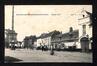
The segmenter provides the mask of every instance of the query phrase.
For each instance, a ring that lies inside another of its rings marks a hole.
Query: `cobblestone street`
[[[56,53],[54,55],[50,55],[50,51],[44,51],[38,50],[24,49],[17,49],[15,50],[5,49],[5,56],[8,56],[16,58],[23,60],[24,61],[19,61],[22,62],[87,62],[92,63],[92,53],[85,53],[77,52],[63,51],[53,51]]]

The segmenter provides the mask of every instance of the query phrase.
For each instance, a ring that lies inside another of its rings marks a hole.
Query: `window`
[[[86,33],[86,25],[81,26],[83,27],[83,32],[82,30],[84,36]]]

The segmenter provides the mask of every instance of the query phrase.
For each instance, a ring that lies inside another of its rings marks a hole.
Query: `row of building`
[[[60,49],[69,48],[73,47],[77,49],[82,49],[84,47],[85,50],[86,48],[86,44],[83,44],[83,47],[80,46],[82,46],[80,42],[81,38],[84,37],[88,36],[89,40],[89,44],[88,48],[91,49],[91,43],[92,39],[91,41],[92,37],[92,17],[91,19],[92,15],[92,14],[87,11],[84,10],[81,18],[78,19],[78,23],[79,27],[78,30],[73,30],[72,26],[71,28],[70,26],[70,31],[66,33],[63,33],[59,31],[55,30],[48,33],[44,33],[42,34],[38,37],[34,36],[36,35],[32,36],[26,36],[22,42],[23,46],[23,47],[32,48],[41,46],[45,46],[43,45],[47,46],[47,47],[49,50],[52,45],[54,49]],[[13,40],[12,36],[13,34],[11,34],[11,32],[13,33],[12,31],[8,30],[5,31],[7,31],[6,34],[8,36],[5,38],[5,42],[7,43],[11,43],[9,42]],[[16,39],[17,33],[14,32],[14,35],[15,38],[14,39],[15,41],[14,42],[18,40]],[[8,33],[7,33],[8,32],[10,33]]]
[[[92,45],[91,46],[92,40],[92,17],[91,19],[92,15],[90,12],[84,10],[81,18],[78,19],[78,23],[79,27],[78,30],[73,30],[72,26],[71,28],[70,26],[70,31],[66,33],[63,33],[59,31],[55,30],[48,33],[44,33],[40,35],[40,36],[36,38],[36,40],[32,42],[33,46],[36,47],[43,46],[46,45],[50,50],[50,48],[52,45],[54,49],[56,49],[60,48],[61,49],[74,47],[76,49],[83,49],[81,48],[87,49],[85,48],[91,49]],[[89,41],[89,45],[85,44],[81,45],[80,41],[82,37],[87,37],[88,35]],[[27,40],[24,40],[24,44],[28,44],[25,42]],[[32,43],[27,43],[30,44]]]
[[[51,32],[46,34],[42,34],[37,40],[38,41],[34,43],[38,44],[35,46],[41,46],[42,45],[43,46],[45,45],[50,49],[52,45],[54,49],[64,49],[69,47],[74,46],[75,42],[78,41],[78,30],[76,30],[72,31],[72,35],[71,32],[61,34],[63,33],[60,32],[55,30]]]

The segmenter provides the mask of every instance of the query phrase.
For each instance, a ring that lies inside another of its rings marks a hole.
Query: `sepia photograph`
[[[4,50],[5,48],[4,55],[4,63],[22,63],[35,62],[39,63],[44,62],[61,62],[66,63],[64,62],[71,63],[93,63],[93,58],[92,45],[93,41],[92,32],[93,28],[92,19],[92,5],[4,5],[4,24],[5,30],[4,28],[5,40],[5,45]]]

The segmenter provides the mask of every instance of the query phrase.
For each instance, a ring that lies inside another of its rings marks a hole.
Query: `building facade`
[[[79,22],[78,26],[79,24],[79,42],[81,38],[84,37],[88,36],[89,40],[89,47],[87,48],[92,49],[91,46],[92,48],[91,44],[92,40],[91,41],[92,35],[92,24],[91,26],[92,22],[92,18],[90,17],[92,17],[92,13],[89,12],[85,10],[83,10],[81,14],[83,15],[78,19],[78,24]],[[85,46],[85,45],[86,44],[82,45]]]
[[[24,45],[24,48],[28,48],[33,49],[34,47],[34,42],[36,42],[36,36],[26,36],[23,41]]]
[[[79,48],[78,45],[77,41],[78,43],[78,34],[79,36],[78,30],[73,30],[75,31],[64,33],[63,35],[62,33],[53,37],[52,42],[53,45],[55,49],[66,49],[70,47],[77,46],[75,47]]]
[[[53,37],[56,35],[60,34],[60,32],[55,30],[53,31],[48,33],[44,33],[40,35],[40,36],[37,40],[37,46],[47,46],[48,49],[50,49],[52,44],[51,42]]]
[[[63,34],[60,32],[58,32],[54,31],[49,33],[45,33],[41,34],[41,35],[37,40],[37,46],[42,46],[46,45],[48,48],[49,49],[50,49],[52,45],[53,49],[66,49],[70,47],[76,46],[77,49],[81,47],[80,46],[78,42],[79,37],[78,39],[79,36],[79,31],[78,30],[74,30],[71,32],[63,33]]]

